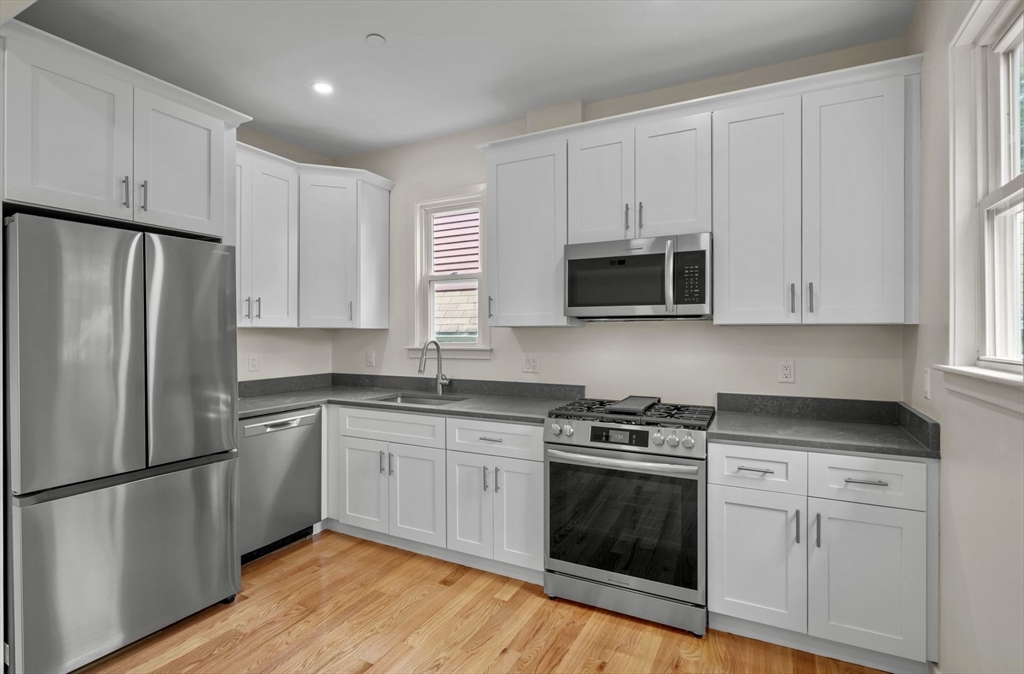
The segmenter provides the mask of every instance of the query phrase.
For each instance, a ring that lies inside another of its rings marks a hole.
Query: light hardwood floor
[[[323,532],[243,567],[243,588],[234,604],[214,606],[112,655],[87,670],[91,672],[214,672],[222,674],[248,672],[605,672],[807,672],[856,673],[876,671],[712,630],[705,638],[562,600],[548,600],[541,587],[335,533]]]

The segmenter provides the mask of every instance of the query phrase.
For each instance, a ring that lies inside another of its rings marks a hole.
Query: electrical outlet
[[[795,361],[791,360],[780,360],[778,363],[778,381],[781,383],[795,383]]]
[[[923,390],[923,394],[925,399],[931,399],[931,372],[929,367],[924,367]]]
[[[523,354],[523,364],[522,371],[525,373],[539,373],[539,357],[535,354]]]
[[[259,358],[258,354],[249,354],[248,359],[248,372],[255,372],[259,370]]]
[[[367,367],[375,367],[375,350],[367,350],[365,353],[365,363]]]

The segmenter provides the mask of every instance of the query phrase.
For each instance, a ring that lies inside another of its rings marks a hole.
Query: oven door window
[[[576,259],[568,260],[567,303],[569,307],[597,307],[665,305],[665,255],[658,254],[615,257]]]
[[[699,559],[698,520],[699,512],[697,480],[551,462],[549,468],[550,558],[565,562],[691,590],[698,590]]]

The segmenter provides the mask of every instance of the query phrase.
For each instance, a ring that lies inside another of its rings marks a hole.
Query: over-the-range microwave
[[[709,319],[712,313],[712,278],[711,233],[696,233],[684,235],[565,245],[565,316],[589,320]]]

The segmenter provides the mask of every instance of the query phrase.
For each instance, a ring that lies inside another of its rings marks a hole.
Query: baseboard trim
[[[543,586],[543,571],[525,568],[460,552],[434,546],[348,525],[333,519],[324,519],[321,524],[323,529],[359,538],[473,568],[537,585]]]
[[[928,674],[934,670],[931,663],[914,661],[820,638],[709,611],[709,628],[754,639],[888,672],[912,674]]]

